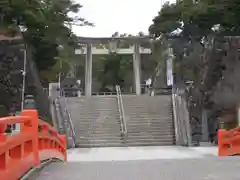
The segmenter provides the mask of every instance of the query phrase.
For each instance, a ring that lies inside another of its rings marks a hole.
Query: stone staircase
[[[123,95],[123,103],[125,114],[125,119],[127,130],[127,135],[122,138],[121,133],[120,116],[117,99],[117,96],[111,95],[113,96],[92,96],[91,98],[83,97],[80,98],[74,97],[66,99],[66,103],[72,119],[75,130],[76,137],[75,138],[77,147],[91,147],[136,146],[171,145],[175,144],[175,138],[172,114],[171,95],[162,95],[151,97],[147,95],[138,96],[134,95]],[[60,103],[62,104],[64,99],[60,99]]]
[[[125,141],[126,145],[130,146],[159,145],[172,145],[175,143],[174,128],[172,114],[171,99],[171,95],[161,95],[152,97],[144,95],[143,96],[127,95],[123,95],[123,101],[128,134]]]
[[[67,103],[68,109],[71,114],[71,116],[75,129],[76,137],[76,141],[77,147],[92,147],[115,146],[121,146],[122,144],[120,126],[120,118],[117,101],[117,96],[93,96],[90,98],[85,97],[77,98],[78,97],[71,98],[67,98]]]

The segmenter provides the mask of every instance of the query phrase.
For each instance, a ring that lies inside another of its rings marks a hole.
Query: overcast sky
[[[111,36],[115,32],[125,33],[134,35],[141,31],[147,33],[149,25],[151,25],[153,19],[157,14],[161,7],[162,3],[166,2],[168,0],[74,0],[79,3],[84,6],[82,7],[79,15],[84,18],[95,24],[95,27],[74,27],[74,31],[77,35],[82,36],[100,37],[104,37]],[[169,1],[174,2],[174,0]]]

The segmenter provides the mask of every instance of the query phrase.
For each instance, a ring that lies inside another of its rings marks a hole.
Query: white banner
[[[167,73],[166,71],[167,75],[167,84],[168,86],[172,86],[173,84],[173,62],[172,58],[171,58],[167,60],[167,69],[166,67]]]

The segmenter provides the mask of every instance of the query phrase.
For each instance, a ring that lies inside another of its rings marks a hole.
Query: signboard
[[[109,44],[109,53],[116,53],[118,49],[117,44],[117,42],[115,41],[110,41]]]
[[[59,85],[58,83],[49,83],[49,97],[52,97],[54,99],[60,96]]]

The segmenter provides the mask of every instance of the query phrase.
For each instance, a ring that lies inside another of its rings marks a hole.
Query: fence
[[[229,156],[240,155],[240,128],[234,128],[236,129],[226,130],[222,129],[218,130],[218,155],[221,156]]]
[[[46,160],[57,159],[62,161],[66,161],[67,157],[66,152],[66,137],[63,135],[59,135],[53,127],[49,124],[43,121],[38,119],[38,112],[35,110],[25,110],[18,116],[0,118],[0,175],[1,179],[8,180],[14,180],[19,179],[25,175],[29,170],[37,166]],[[12,136],[5,133],[7,126],[12,124],[16,124],[21,123],[21,130],[19,134]]]

